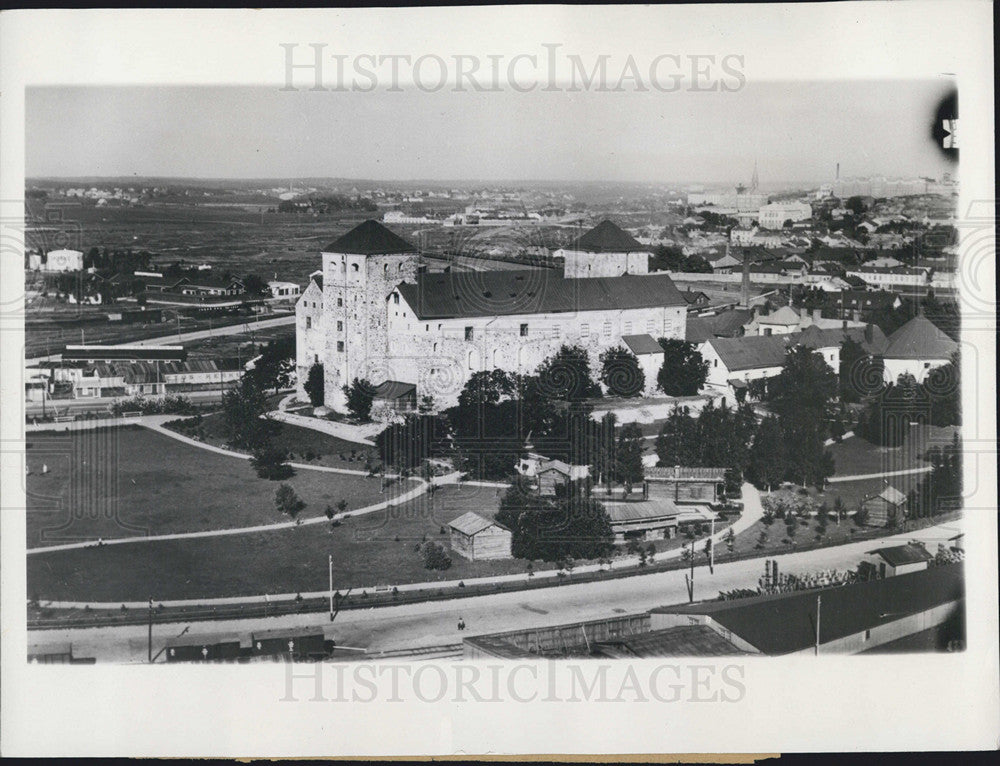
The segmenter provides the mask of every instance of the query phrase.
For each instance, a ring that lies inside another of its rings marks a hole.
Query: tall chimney
[[[750,259],[747,253],[743,252],[741,294],[740,307],[744,309],[749,308],[750,304]]]

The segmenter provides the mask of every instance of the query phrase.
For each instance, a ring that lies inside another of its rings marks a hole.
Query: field
[[[959,430],[953,427],[943,428],[930,426],[920,427],[914,426],[902,446],[895,448],[881,447],[870,443],[858,436],[850,437],[838,444],[834,444],[829,447],[836,463],[835,476],[856,475],[890,472],[922,467],[930,464],[924,459],[928,450],[935,446],[942,447],[950,442],[953,434]]]
[[[334,584],[337,589],[418,581],[445,580],[524,571],[524,561],[469,562],[456,555],[449,570],[438,572],[425,569],[416,545],[432,540],[448,544],[441,528],[470,509],[491,516],[497,505],[496,489],[474,487],[446,487],[396,509],[348,519],[338,526],[312,525],[276,532],[79,549],[34,555],[28,558],[28,591],[44,600],[59,599],[112,601],[146,599],[152,593],[159,600],[322,590],[327,587],[327,556],[334,555]]]
[[[274,508],[273,495],[279,483],[257,478],[248,462],[189,446],[163,435],[136,427],[82,431],[70,437],[64,434],[29,434],[27,441],[27,543],[28,547],[96,539],[208,530],[288,521]],[[307,504],[301,518],[323,515],[326,506],[345,499],[350,510],[375,504],[416,484],[392,484],[382,493],[380,480],[359,476],[301,470],[287,481]],[[50,472],[41,474],[43,464]]]

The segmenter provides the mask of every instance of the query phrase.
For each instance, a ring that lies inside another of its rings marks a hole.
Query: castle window
[[[385,264],[383,268],[384,272],[384,273],[388,273],[388,264]]]
[[[352,264],[352,271],[356,273],[357,272],[359,271],[359,266],[357,263],[353,263],[355,264]]]
[[[311,321],[311,317],[306,317],[306,330],[311,329],[312,324]]]
[[[429,324],[425,324],[425,332],[429,332]]]
[[[393,293],[393,303],[397,305],[399,304],[399,294],[397,293]]]
[[[471,350],[468,354],[468,367],[471,371],[475,369],[474,362],[474,352]]]
[[[438,347],[439,345],[436,341],[433,345],[433,351],[435,354],[438,350]]]
[[[474,337],[474,331],[473,327],[469,326],[465,327],[464,336],[466,341],[472,341]]]
[[[338,341],[337,344],[337,351],[339,352],[343,352],[344,350],[344,342],[342,341]]]
[[[337,331],[339,332],[343,330],[343,322],[341,321],[337,321]]]
[[[632,322],[629,321],[624,323],[624,333],[627,334],[631,334],[632,332]]]
[[[606,336],[610,336],[612,332],[612,322],[605,322],[603,326],[603,334]]]
[[[340,269],[341,273],[346,273],[346,263],[342,261],[340,264]]]
[[[342,298],[338,298],[337,301],[337,306],[339,307],[343,307],[343,300]]]
[[[520,326],[520,337],[528,337],[528,324],[523,322]]]
[[[648,322],[647,320],[646,328],[648,333],[652,333],[655,329],[655,320],[649,320]]]
[[[584,323],[580,325],[580,332],[581,336],[585,337],[589,336],[590,331],[589,324]]]

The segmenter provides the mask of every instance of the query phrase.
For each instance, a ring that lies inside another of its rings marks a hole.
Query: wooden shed
[[[867,513],[867,526],[884,527],[889,523],[889,519],[893,516],[901,522],[905,516],[905,510],[907,499],[906,495],[894,487],[886,485],[879,493],[865,497],[862,501],[861,506]]]
[[[474,512],[470,511],[449,523],[451,547],[454,552],[470,560],[477,560],[511,558],[511,532],[505,527]]]

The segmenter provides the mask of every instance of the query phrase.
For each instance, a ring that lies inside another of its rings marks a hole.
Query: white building
[[[872,287],[879,289],[892,289],[898,287],[919,287],[928,285],[930,270],[922,267],[907,267],[903,266],[883,267],[865,265],[848,271],[846,276],[853,276],[859,278]]]
[[[302,291],[300,286],[295,283],[275,280],[267,282],[272,298],[281,299],[294,299],[299,297]]]
[[[326,340],[322,324],[324,315],[323,304],[323,271],[316,271],[311,274],[309,283],[296,304],[296,351],[297,391],[300,398],[307,398],[303,387],[308,377],[309,370],[313,365],[322,362]]]
[[[781,229],[787,219],[796,222],[811,219],[812,211],[810,205],[800,202],[775,202],[759,208],[757,220],[762,228],[774,230]]]
[[[565,263],[564,274],[566,278],[616,277],[626,274],[648,274],[649,250],[629,234],[610,221],[604,220],[567,247],[557,251],[554,255],[563,257]]]
[[[49,251],[44,261],[39,263],[38,269],[42,271],[53,272],[79,271],[83,269],[83,253],[79,251],[66,249]]]
[[[895,383],[901,374],[911,374],[919,384],[931,370],[949,363],[954,352],[958,350],[959,345],[924,316],[916,316],[889,336],[888,345],[883,355],[885,380],[889,383]]]

